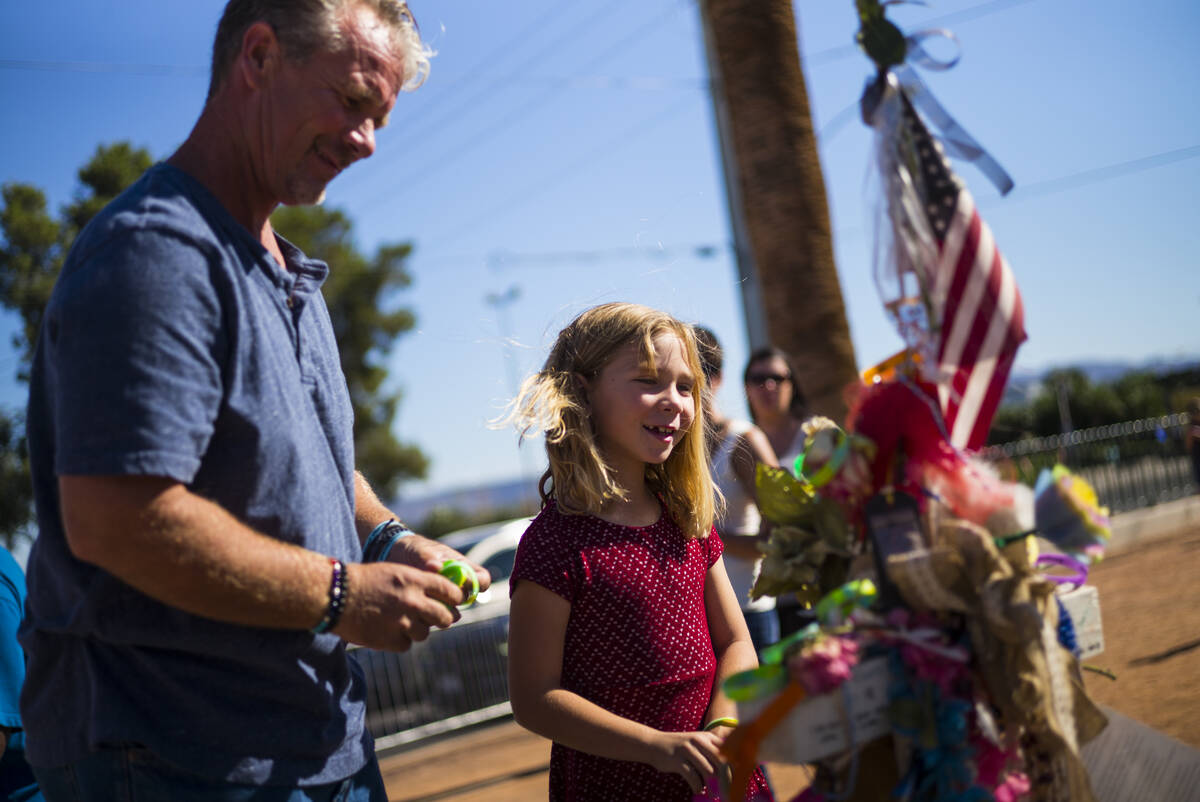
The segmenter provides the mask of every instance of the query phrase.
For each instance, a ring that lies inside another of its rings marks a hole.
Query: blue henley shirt
[[[291,630],[247,628],[188,614],[144,595],[98,567],[75,559],[67,548],[59,505],[57,475],[149,475],[173,478],[264,534],[351,562],[362,556],[354,524],[352,410],[327,310],[319,291],[329,268],[280,239],[288,269],[281,269],[261,244],[202,185],[175,167],[159,163],[97,216],[74,243],[45,314],[33,365],[27,427],[40,532],[28,564],[29,603],[21,640],[30,659],[22,702],[29,760],[36,765],[61,765],[105,745],[136,744],[189,771],[233,782],[274,785],[324,784],[348,777],[363,766],[373,744],[364,727],[363,679],[338,637]]]

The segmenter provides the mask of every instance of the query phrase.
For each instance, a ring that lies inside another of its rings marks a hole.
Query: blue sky
[[[611,300],[635,300],[712,327],[724,341],[731,373],[740,373],[746,351],[699,21],[695,0],[410,0],[423,31],[438,53],[427,85],[400,100],[373,158],[352,168],[331,186],[327,203],[349,211],[364,251],[386,241],[414,241],[413,287],[394,300],[416,311],[419,327],[400,341],[390,358],[394,386],[403,392],[397,434],[420,445],[433,460],[430,479],[405,488],[408,495],[541,471],[543,458],[537,441],[518,452],[514,433],[487,428],[520,377],[539,366],[557,331],[584,307]],[[1018,368],[1037,369],[1079,361],[1199,355],[1200,96],[1193,83],[1200,70],[1200,8],[1191,0],[942,0],[929,6],[894,6],[888,15],[907,31],[943,24],[961,41],[962,59],[952,71],[922,75],[940,101],[1012,174],[1017,188],[1003,199],[973,167],[958,165],[1022,288],[1029,339],[1018,356]],[[185,138],[200,109],[220,0],[41,0],[0,5],[0,181],[30,182],[46,190],[53,209],[69,201],[79,168],[99,144],[127,139],[163,159]],[[852,45],[856,23],[852,0],[795,0],[802,52],[833,219],[838,266],[860,369],[900,347],[872,284],[866,196],[869,133],[851,112],[871,67]],[[25,403],[8,337],[15,320],[0,315],[0,406]],[[740,414],[744,406],[735,380],[719,399],[725,410]]]

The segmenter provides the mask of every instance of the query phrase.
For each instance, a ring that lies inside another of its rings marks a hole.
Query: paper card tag
[[[902,492],[894,492],[887,494],[881,493],[874,496],[864,506],[867,535],[872,548],[880,593],[880,603],[885,609],[900,602],[900,595],[887,573],[886,568],[888,557],[926,548],[927,542],[922,529],[917,501],[910,495]]]
[[[795,707],[787,716],[763,741],[759,751],[759,759],[785,763],[810,763],[864,744],[891,731],[888,715],[888,688],[890,677],[886,658],[873,658],[856,666],[850,679],[836,691],[807,699]],[[751,721],[771,699],[763,699],[737,704],[740,721]]]
[[[1087,659],[1103,652],[1104,646],[1100,605],[1097,587],[1085,585],[1064,593],[1060,593],[1058,597],[1071,618],[1075,630],[1076,642],[1080,650],[1079,660]]]

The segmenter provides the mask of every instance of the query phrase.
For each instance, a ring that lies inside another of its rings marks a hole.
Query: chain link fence
[[[1181,414],[1130,421],[1041,438],[1024,439],[984,449],[983,456],[997,466],[1004,476],[1032,485],[1042,469],[1061,463],[1088,481],[1096,491],[1100,502],[1116,513],[1147,507],[1185,497],[1197,492],[1189,456],[1186,452],[1184,437],[1187,415]]]

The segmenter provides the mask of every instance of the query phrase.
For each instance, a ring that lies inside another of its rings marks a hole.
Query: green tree
[[[1152,373],[1147,371],[1134,371],[1125,374],[1112,383],[1112,387],[1123,408],[1122,418],[1126,420],[1147,418],[1165,415],[1177,411],[1170,406],[1170,393],[1167,385]]]
[[[147,151],[124,143],[98,147],[91,159],[78,173],[80,185],[72,201],[63,208],[57,220],[49,214],[44,193],[34,186],[9,182],[0,188],[0,304],[20,315],[22,326],[13,335],[12,346],[19,352],[18,380],[26,381],[36,337],[45,307],[72,240],[94,215],[153,163]],[[0,537],[10,548],[18,537],[27,534],[32,515],[32,496],[22,417],[0,409]]]
[[[384,391],[387,374],[385,359],[397,337],[413,327],[415,319],[410,309],[398,307],[385,308],[396,292],[412,283],[403,263],[411,251],[410,243],[381,245],[370,260],[354,248],[351,221],[341,210],[312,207],[281,207],[272,217],[272,226],[307,254],[327,262],[332,268],[323,288],[354,410],[357,465],[372,485],[385,499],[395,494],[401,481],[424,477],[429,461],[416,445],[400,443],[391,431],[400,395]]]
[[[29,466],[20,417],[15,415],[11,416],[0,410],[0,539],[11,550],[19,536],[28,536],[28,525],[30,521],[33,501],[32,487],[29,478]]]
[[[65,206],[57,220],[48,215],[45,194],[38,188],[25,184],[9,183],[0,188],[3,206],[0,210],[0,233],[4,237],[0,253],[0,304],[19,313],[24,327],[14,335],[13,346],[21,352],[20,379],[25,380],[44,310],[71,243],[86,224],[96,213],[141,175],[153,163],[148,152],[124,142],[100,147],[78,174],[80,185],[72,202]]]
[[[418,448],[397,442],[391,431],[399,396],[385,391],[386,369],[382,362],[397,336],[413,327],[412,312],[398,307],[386,312],[380,307],[411,280],[402,263],[412,248],[406,244],[383,245],[370,260],[353,247],[351,221],[340,211],[317,208],[281,209],[274,220],[283,234],[309,253],[332,264],[331,276],[324,288],[356,414],[355,436],[360,468],[384,498],[394,493],[401,480],[423,477],[428,461]],[[19,314],[23,324],[12,339],[20,358],[18,378],[25,382],[42,316],[71,243],[92,217],[133,182],[153,163],[149,152],[124,142],[100,146],[78,173],[79,189],[56,218],[48,212],[44,192],[27,184],[7,183],[0,190],[0,305]],[[0,410],[0,539],[11,546],[32,520],[32,501],[22,422],[20,416]]]
[[[1060,405],[1065,404],[1071,429],[1084,429],[1132,420],[1157,417],[1178,411],[1181,406],[1174,397],[1172,377],[1165,380],[1148,371],[1131,371],[1110,382],[1093,384],[1083,371],[1075,368],[1053,370],[1043,378],[1041,390],[1031,401],[1019,404],[1007,404],[998,411],[989,436],[989,444],[1001,443],[1032,435],[1041,437],[1062,433],[1064,423]]]
[[[992,445],[1005,443],[1030,436],[1034,432],[1031,403],[1025,402],[1005,404],[998,409],[988,435],[988,444]]]

